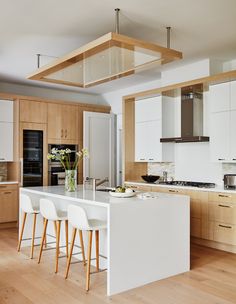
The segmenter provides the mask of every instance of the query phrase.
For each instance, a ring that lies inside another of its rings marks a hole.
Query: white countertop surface
[[[130,184],[135,185],[147,186],[154,187],[160,187],[177,189],[190,190],[200,191],[215,192],[220,192],[236,194],[236,190],[234,190],[224,189],[224,186],[222,185],[216,185],[216,187],[214,188],[203,188],[184,186],[166,185],[154,183],[150,183],[133,181],[125,181],[125,184],[128,185]]]
[[[80,201],[87,204],[99,206],[103,207],[107,207],[111,204],[121,204],[129,202],[143,202],[147,201],[136,196],[128,198],[119,198],[113,197],[107,192],[87,190],[83,190],[83,186],[78,186],[77,191],[73,192],[65,192],[64,186],[46,186],[44,187],[28,187],[20,188],[22,192],[28,192],[45,196],[58,198],[61,199],[66,198],[66,200],[75,201]],[[151,200],[165,199],[172,200],[178,199],[180,197],[179,195],[162,193],[157,193],[153,192],[154,198],[151,198]],[[185,197],[185,195],[182,196]]]
[[[0,181],[0,185],[4,185],[13,184],[18,184],[18,182],[16,181],[2,181],[1,183]]]

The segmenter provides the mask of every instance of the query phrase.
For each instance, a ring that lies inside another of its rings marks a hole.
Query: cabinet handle
[[[220,194],[217,196],[225,198],[230,198],[231,196]]]
[[[155,160],[153,158],[149,158],[149,160]]]
[[[177,190],[175,190],[169,189],[169,192],[176,193],[180,192]]]
[[[67,138],[67,128],[65,131],[65,138]]]
[[[234,161],[236,161],[236,158],[231,159]]]
[[[61,131],[61,138],[63,138],[64,132],[62,128]]]
[[[229,208],[233,208],[231,206],[219,204],[218,206],[220,207]]]
[[[5,160],[5,158],[0,158],[0,160]]]
[[[8,192],[4,192],[4,194],[7,194],[5,195],[10,194],[13,192],[9,191]]]
[[[145,158],[140,158],[140,160],[145,160]]]
[[[226,159],[222,158],[218,158],[219,161],[224,161]]]
[[[7,188],[7,186],[0,186],[1,189],[3,189]]]
[[[228,229],[232,229],[232,226],[225,225],[219,224],[219,227],[227,228]]]

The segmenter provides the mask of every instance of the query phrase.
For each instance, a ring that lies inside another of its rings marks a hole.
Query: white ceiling
[[[120,22],[120,33],[129,36],[142,39],[166,46],[166,26],[172,26],[171,47],[183,52],[184,58],[179,64],[203,58],[210,58],[228,60],[236,58],[236,0],[121,0],[42,0],[38,1],[26,0],[0,0],[0,81],[16,82],[48,87],[62,87],[60,86],[26,80],[27,75],[36,70],[36,54],[39,53],[58,57],[114,29],[114,8],[119,7],[121,11]],[[157,79],[161,72],[157,70],[152,70],[87,89],[78,89],[78,91],[96,93],[102,93]],[[64,89],[77,90],[74,88],[63,86]],[[168,64],[164,68],[170,68],[174,64]],[[51,58],[45,58],[41,59],[48,62]]]

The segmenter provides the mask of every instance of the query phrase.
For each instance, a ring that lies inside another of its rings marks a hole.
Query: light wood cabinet
[[[3,224],[1,223],[17,222],[18,220],[18,186],[16,185],[7,185],[1,184],[0,187],[0,223]]]
[[[209,238],[214,241],[231,245],[236,245],[236,195],[229,193],[219,193],[215,192],[213,193],[209,193]]]
[[[47,103],[41,101],[27,100],[20,100],[20,121],[23,122],[42,123],[47,123]]]
[[[48,106],[48,120],[47,118],[48,126],[48,143],[54,143],[77,144],[78,142],[78,137],[77,108],[76,106],[50,103]]]

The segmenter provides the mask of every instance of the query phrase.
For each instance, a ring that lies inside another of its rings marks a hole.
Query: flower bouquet
[[[83,149],[78,152],[72,151],[69,149],[59,149],[53,148],[47,157],[50,160],[59,160],[65,170],[65,187],[66,191],[73,192],[76,190],[77,186],[77,168],[79,161],[88,156],[88,151],[85,149]],[[72,152],[76,154],[75,161],[71,163],[71,156]]]

